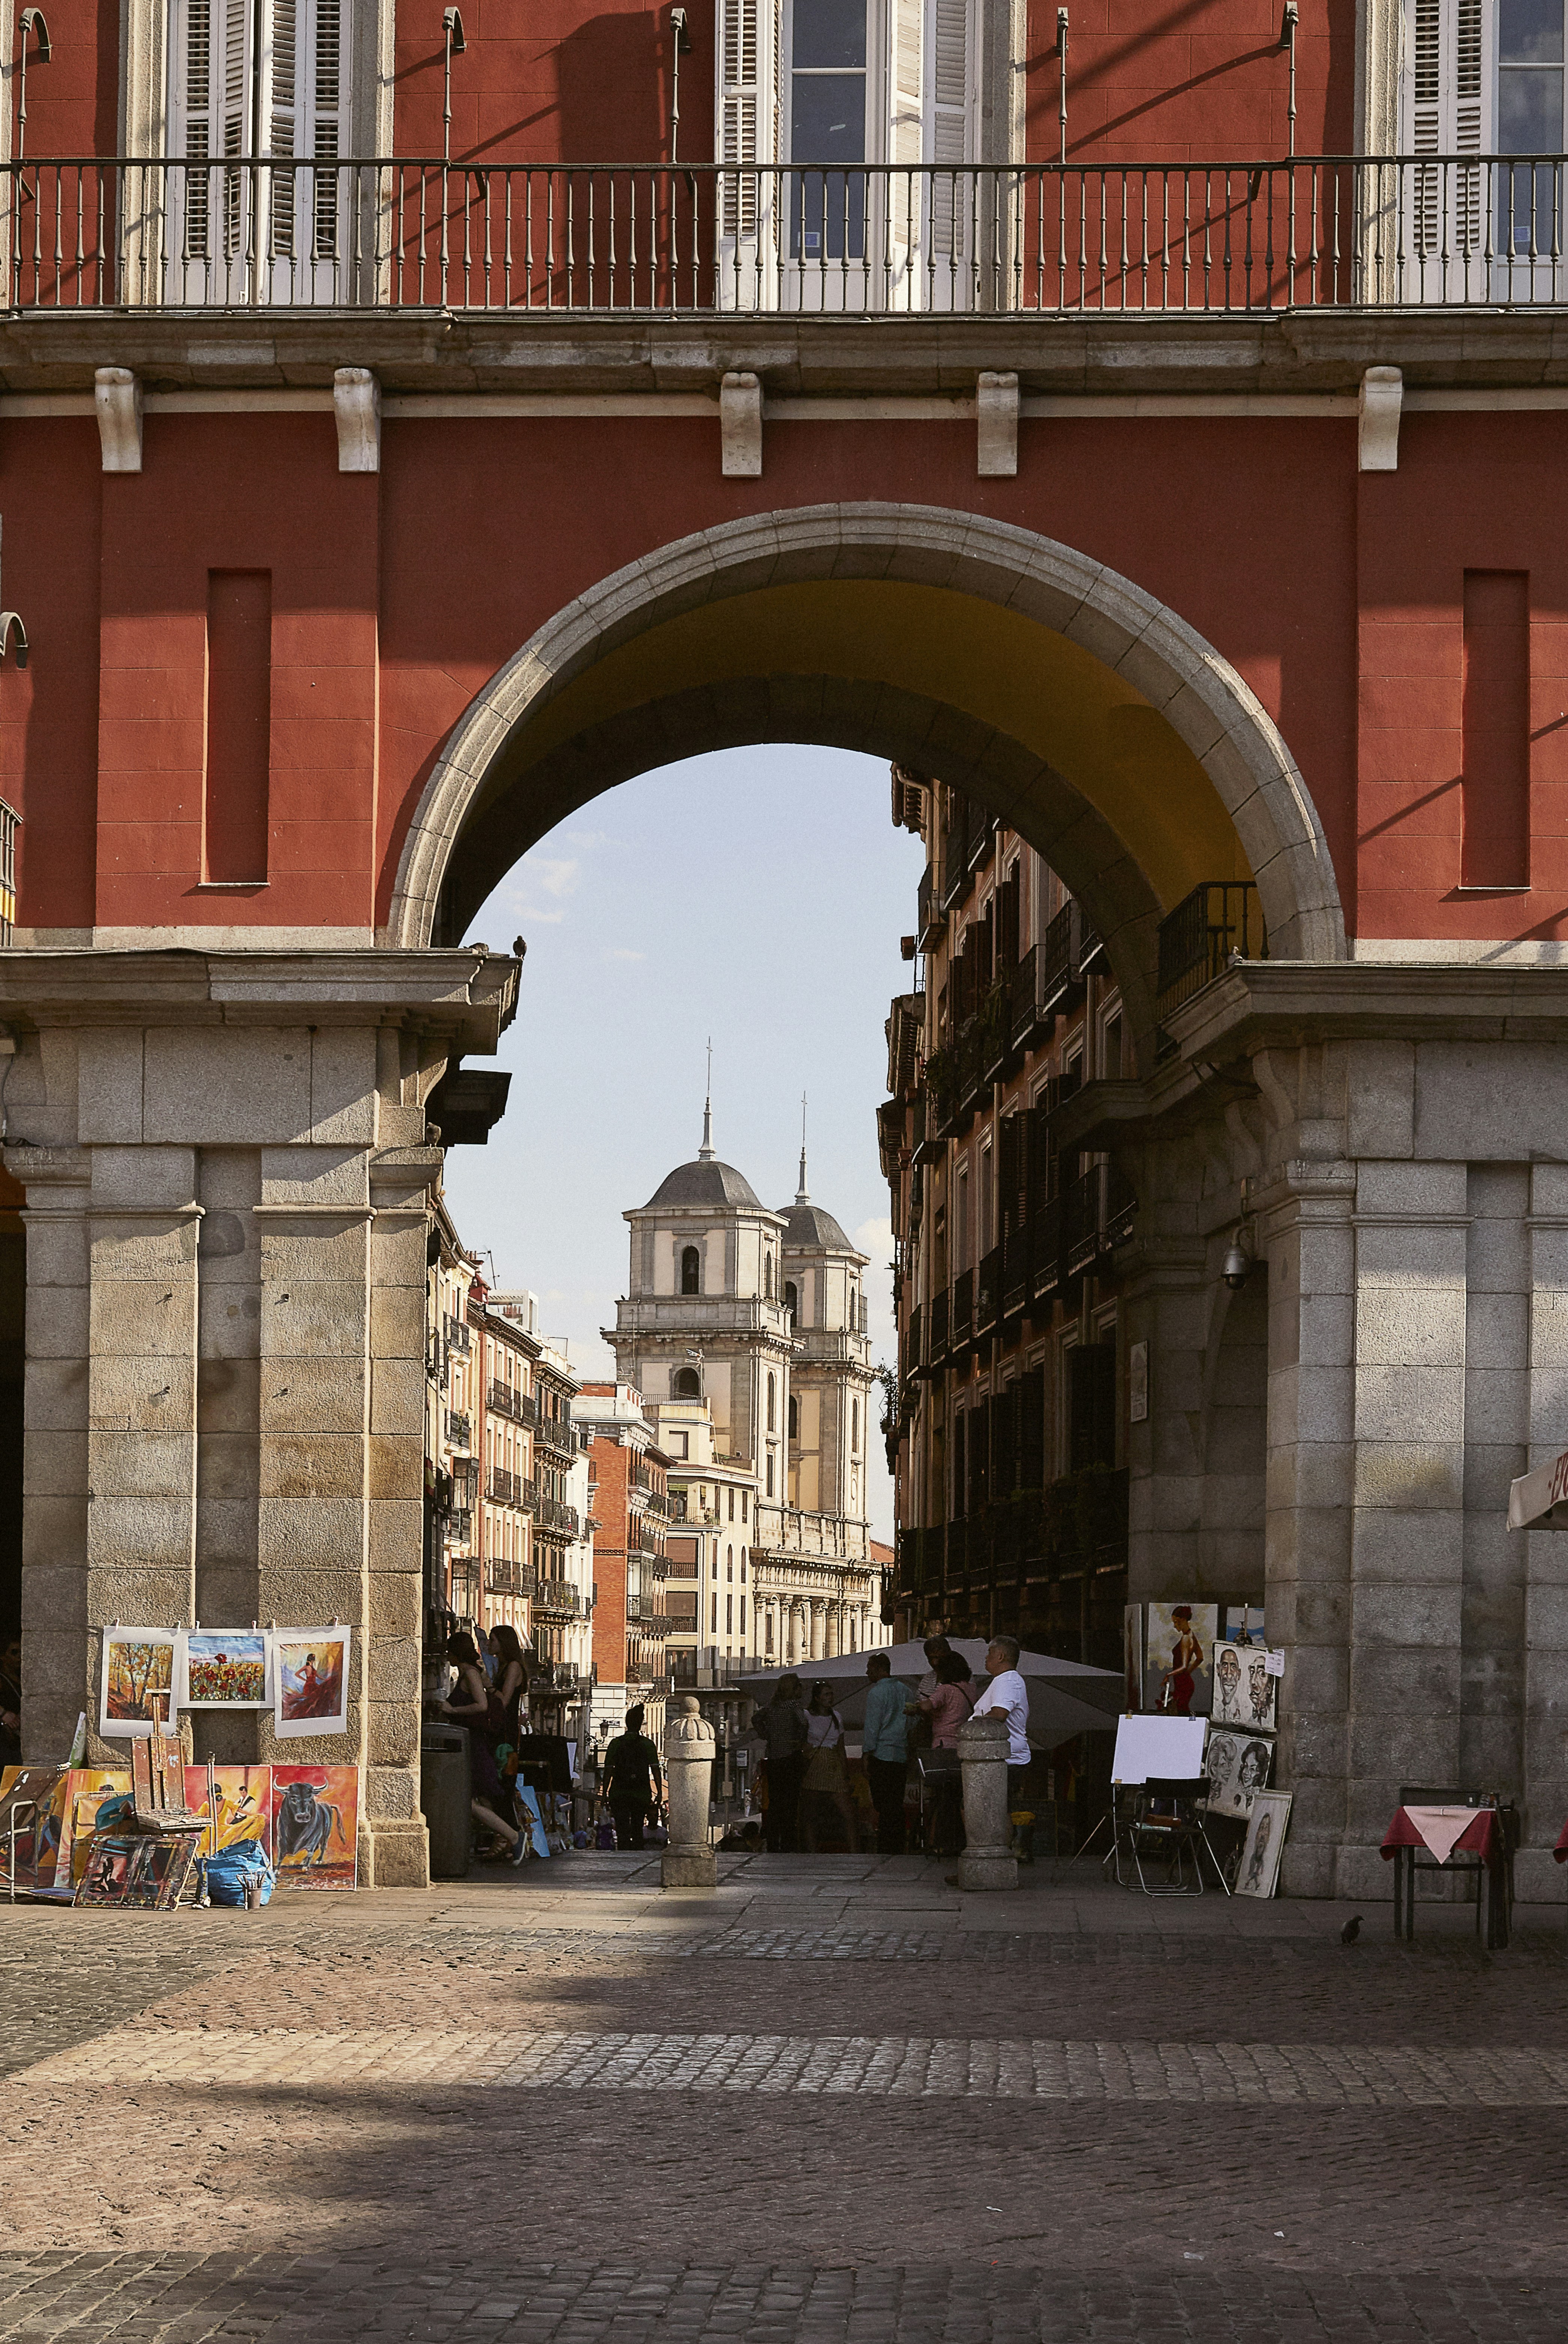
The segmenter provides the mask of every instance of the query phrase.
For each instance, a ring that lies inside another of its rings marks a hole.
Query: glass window
[[[1502,155],[1558,156],[1564,144],[1564,51],[1563,0],[1499,0],[1498,148]],[[1516,168],[1505,174],[1504,209],[1507,245],[1511,251],[1553,258],[1562,246],[1558,220],[1560,196],[1557,169],[1543,165],[1533,169]]]
[[[790,258],[809,262],[863,258],[865,248],[866,175],[846,167],[865,163],[866,142],[866,0],[795,0],[791,14],[790,160],[822,167],[797,174],[791,183]]]

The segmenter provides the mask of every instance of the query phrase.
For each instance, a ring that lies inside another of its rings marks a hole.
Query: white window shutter
[[[755,236],[758,224],[757,167],[774,163],[778,152],[779,59],[782,35],[780,0],[719,0],[716,153],[720,164],[733,167],[734,175],[721,177],[719,231],[727,237]]]
[[[972,160],[969,0],[927,0],[933,15],[932,63],[929,116],[931,160],[940,168],[934,179],[932,196],[932,239],[934,254],[943,258],[959,257],[966,249],[967,205],[966,182],[959,167]]]
[[[343,0],[177,0],[171,67],[170,152],[182,153],[193,166],[238,157],[314,157],[335,165],[342,147],[349,67]],[[236,256],[244,248],[243,217],[252,196],[243,173],[219,175],[202,167],[187,175],[185,207],[187,258],[207,258],[213,190],[220,187],[226,255]],[[268,250],[286,258],[297,251],[298,190],[303,176],[288,168],[268,175]],[[335,171],[328,171],[316,183],[312,231],[317,256],[336,252],[339,212]]]
[[[922,0],[893,0],[892,109],[888,158],[895,166],[914,167],[924,161],[924,125],[922,103],[924,56],[924,12]],[[922,208],[917,180],[894,180],[889,205],[889,225],[895,250],[905,256],[917,237]]]
[[[1405,86],[1409,153],[1442,158],[1430,167],[1417,162],[1411,194],[1411,236],[1414,255],[1424,261],[1462,258],[1483,250],[1486,231],[1484,172],[1449,159],[1480,156],[1490,148],[1491,11],[1481,0],[1408,0],[1408,66]]]

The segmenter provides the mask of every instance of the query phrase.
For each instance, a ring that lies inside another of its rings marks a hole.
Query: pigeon
[[[1358,1940],[1362,1916],[1359,1915],[1350,1919],[1341,1929],[1340,1935],[1341,1944],[1348,1946],[1355,1944]]]

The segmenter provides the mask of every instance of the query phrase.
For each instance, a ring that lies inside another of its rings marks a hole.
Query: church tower
[[[788,1419],[790,1503],[804,1512],[836,1515],[864,1525],[867,1511],[866,1472],[868,1400],[873,1381],[863,1282],[868,1258],[858,1254],[834,1217],[810,1200],[804,1144],[794,1203],[782,1207],[784,1295],[797,1341]]]

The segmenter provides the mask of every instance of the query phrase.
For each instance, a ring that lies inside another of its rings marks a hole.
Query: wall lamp
[[[1067,157],[1067,70],[1069,13],[1067,5],[1059,5],[1057,12],[1057,51],[1058,61],[1059,155],[1061,163],[1065,166]]]
[[[19,670],[26,669],[29,647],[25,630],[20,615],[15,611],[0,609],[0,664],[15,638],[15,663]]]
[[[460,9],[454,5],[444,8],[442,19],[444,41],[444,106],[443,109],[444,160],[450,163],[451,112],[451,67],[453,56],[466,54],[466,39]]]
[[[52,45],[47,25],[42,11],[34,5],[22,10],[18,22],[19,40],[17,61],[19,97],[15,152],[17,162],[21,161],[25,154],[26,118],[26,82],[28,41],[30,36],[35,40],[36,60],[40,65],[52,62]]]
[[[1289,99],[1288,103],[1289,154],[1293,157],[1296,151],[1297,93],[1297,58],[1296,39],[1299,22],[1299,0],[1285,0],[1278,47],[1289,54]]]
[[[673,39],[671,141],[671,165],[678,161],[678,141],[680,120],[679,85],[681,56],[693,54],[693,45],[689,28],[686,7],[676,5],[670,10],[670,21]]]
[[[1238,1291],[1245,1286],[1256,1264],[1256,1258],[1252,1250],[1253,1236],[1250,1216],[1249,1182],[1243,1180],[1240,1204],[1240,1216],[1229,1248],[1224,1258],[1221,1275],[1228,1287]]]

